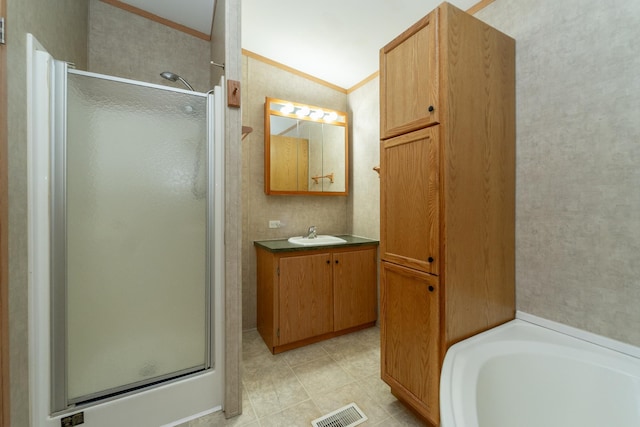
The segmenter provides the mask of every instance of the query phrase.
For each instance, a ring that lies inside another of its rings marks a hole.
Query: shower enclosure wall
[[[35,52],[32,66],[33,92],[33,108],[42,110],[33,117],[49,123],[38,131],[43,134],[32,140],[34,235],[33,245],[45,246],[48,253],[36,253],[39,246],[33,246],[35,258],[48,257],[48,274],[39,267],[33,281],[34,304],[48,305],[50,338],[36,343],[49,368],[48,400],[39,383],[36,398],[40,418],[45,410],[48,422],[83,411],[86,425],[160,425],[222,406],[221,323],[222,240],[221,147],[214,144],[214,136],[223,134],[214,127],[215,109],[222,110],[220,87],[216,96],[68,69],[66,63],[55,60],[43,52]],[[136,398],[151,402],[151,412],[162,412],[164,405],[175,408],[164,415],[145,413]],[[139,420],[132,424],[132,417],[114,414],[128,407],[141,412]],[[43,336],[48,322],[42,317],[34,320],[37,335]],[[40,101],[48,97],[46,109]],[[36,195],[38,185],[44,194]]]

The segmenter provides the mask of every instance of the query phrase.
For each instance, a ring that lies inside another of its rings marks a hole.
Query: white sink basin
[[[327,245],[342,244],[346,243],[346,240],[335,236],[327,235],[319,235],[314,238],[308,238],[303,236],[291,237],[287,240],[291,243],[304,246],[316,246]]]

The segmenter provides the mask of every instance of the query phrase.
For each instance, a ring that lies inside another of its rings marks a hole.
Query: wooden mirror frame
[[[266,97],[264,110],[265,114],[264,119],[264,192],[268,195],[301,195],[324,196],[348,196],[349,180],[348,167],[349,163],[348,122],[347,113],[335,110],[320,107],[273,98]],[[272,167],[271,116],[277,116],[316,123],[336,126],[344,128],[344,171],[325,171],[313,177],[308,173],[304,180],[308,183],[314,181],[315,185],[324,185],[333,183],[335,179],[341,181],[340,177],[336,178],[337,174],[344,172],[344,191],[310,191],[307,184],[307,190],[272,189],[271,181],[272,175],[271,167]],[[308,115],[301,116],[295,113],[301,108],[308,108],[311,112],[320,111],[324,112],[323,118],[313,118]],[[278,109],[273,108],[273,105],[291,105],[292,112],[283,112]],[[336,119],[332,121],[326,117],[331,113],[335,113]]]

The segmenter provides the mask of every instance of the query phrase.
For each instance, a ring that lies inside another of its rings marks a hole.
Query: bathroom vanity
[[[342,235],[346,243],[337,245],[315,246],[302,246],[291,243],[286,239],[255,241],[257,260],[257,328],[267,346],[275,354],[347,333],[373,326],[377,318],[377,253],[378,241],[354,236]]]

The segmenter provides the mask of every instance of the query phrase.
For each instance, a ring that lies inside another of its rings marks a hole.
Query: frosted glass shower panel
[[[66,171],[67,287],[67,382],[69,403],[78,402],[208,367],[207,297],[208,293],[207,232],[207,150],[206,97],[82,75],[68,74]]]

